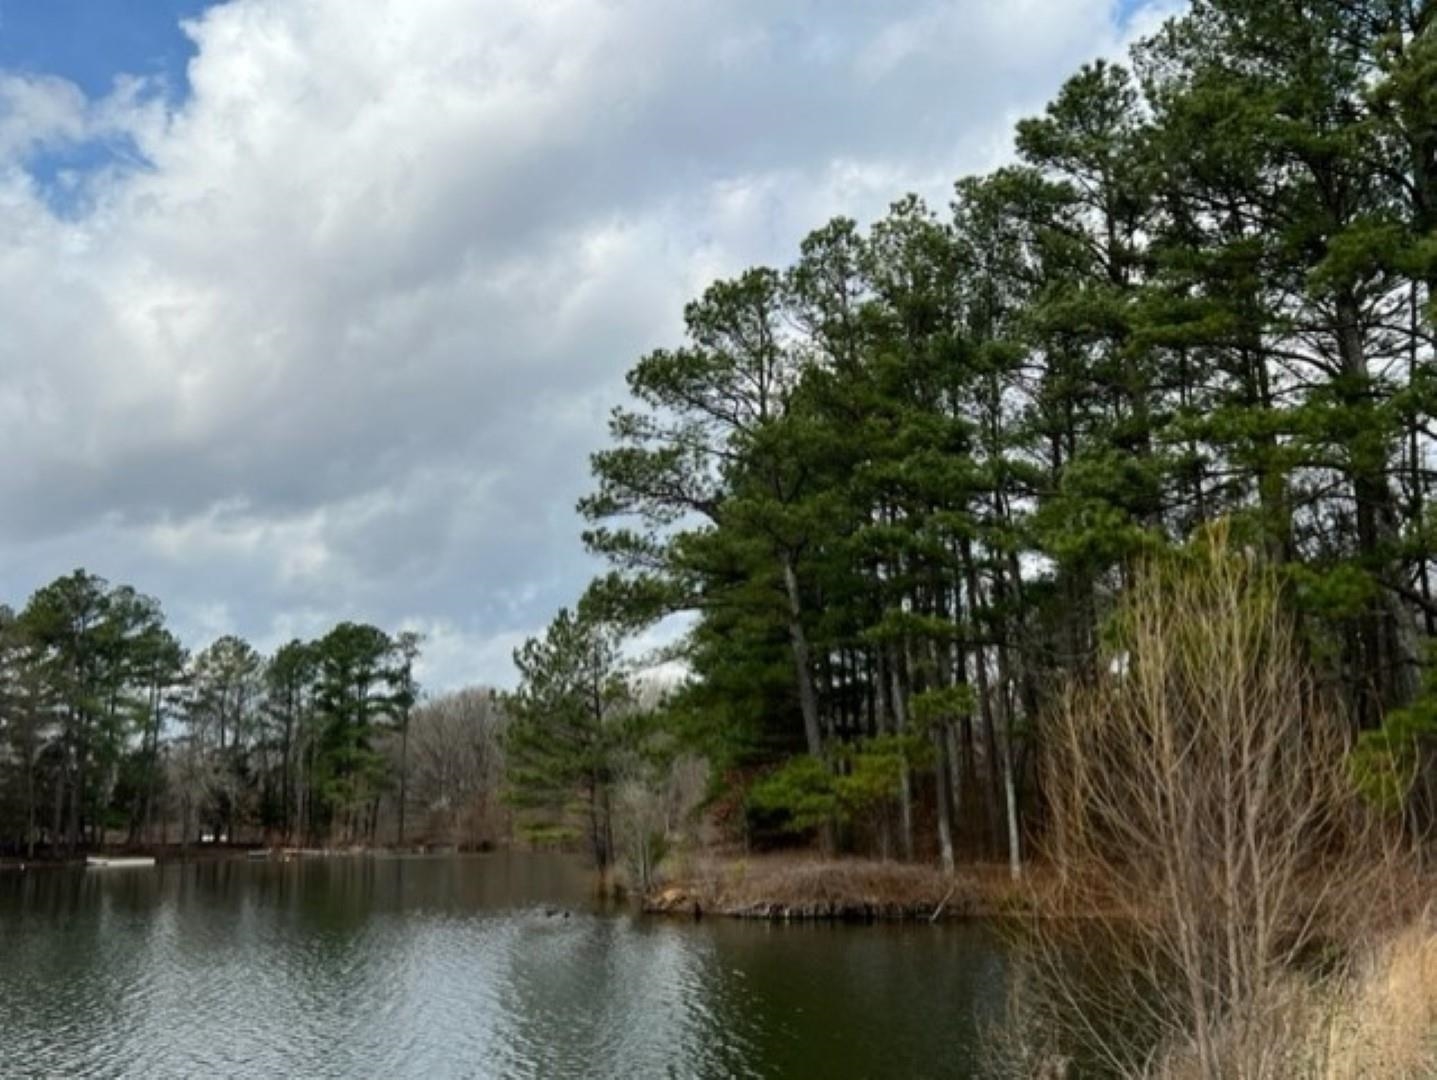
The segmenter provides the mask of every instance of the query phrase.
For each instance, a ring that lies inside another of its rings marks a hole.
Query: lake
[[[0,1076],[407,1078],[763,1078],[962,1077],[974,1075],[978,1029],[1000,1015],[1004,990],[1003,950],[992,932],[980,924],[850,926],[668,921],[594,904],[582,866],[561,856],[497,855],[449,858],[340,858],[281,863],[232,861],[135,869],[0,872]]]

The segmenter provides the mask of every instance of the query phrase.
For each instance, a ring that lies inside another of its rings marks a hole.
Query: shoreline
[[[851,858],[823,858],[815,856],[769,855],[744,858],[706,859],[654,887],[640,899],[642,912],[656,916],[693,918],[716,917],[779,922],[908,922],[1011,917],[1028,909],[1033,870],[1021,881],[1013,882],[1005,864],[968,864],[949,874],[927,865]]]
[[[1010,918],[1032,911],[1033,892],[1045,880],[1041,866],[1028,865],[1022,880],[1013,882],[1005,863],[964,863],[949,875],[934,865],[847,857],[828,858],[804,851],[751,856],[703,854],[681,859],[648,892],[635,888],[619,889],[642,915],[670,919],[722,918],[772,922],[909,923]],[[249,862],[291,862],[354,858],[451,858],[465,853],[451,847],[398,849],[386,847],[276,848],[238,846],[177,848],[154,846],[143,849],[117,847],[104,853],[153,856],[159,866],[192,863]],[[0,859],[0,873],[86,867],[85,854],[70,858]]]
[[[73,855],[38,855],[33,858],[0,855],[0,873],[57,868],[84,868],[91,856],[118,858],[133,857],[151,857],[160,865],[241,861],[285,861],[369,857],[392,858],[440,858],[493,852],[493,848],[462,850],[450,845],[415,845],[402,848],[381,845],[361,846],[312,847],[252,845],[193,845],[184,849],[177,845],[109,845],[85,850]]]

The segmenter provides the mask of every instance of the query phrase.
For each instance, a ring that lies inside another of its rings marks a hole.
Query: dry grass
[[[1330,1009],[1318,1012],[1322,1029],[1313,1041],[1324,1046],[1325,1064],[1320,1075],[1327,1080],[1357,1080],[1368,1077],[1386,1080],[1413,1080],[1437,1076],[1437,931],[1426,919],[1401,933],[1376,951]]]
[[[1426,914],[1372,948],[1358,951],[1351,965],[1322,974],[1291,972],[1269,998],[1256,1031],[1251,1017],[1223,1023],[1214,1040],[1214,1051],[1205,1066],[1192,1041],[1179,1035],[1138,1063],[1108,1068],[1106,1074],[1137,1080],[1396,1080],[1430,1080],[1437,1075],[1437,924]],[[1042,1077],[1060,1080],[1086,1074],[1062,1048],[1062,1029],[1041,1011],[1024,1010],[1010,1014],[1008,1023],[990,1032],[990,1074],[1021,1080]],[[1029,970],[1018,967],[1012,1000],[1019,1008],[1032,1002],[1021,982]],[[1267,1050],[1255,1064],[1249,1042],[1259,1038]]]
[[[1437,1075],[1437,933],[1424,919],[1369,952],[1356,971],[1314,982],[1291,979],[1280,1007],[1267,1016],[1263,1036],[1269,1046],[1268,1067],[1260,1075],[1279,1080],[1426,1080]],[[1207,1076],[1189,1045],[1171,1048],[1139,1075],[1156,1080],[1206,1080]],[[1227,1059],[1221,1075],[1246,1076]],[[1240,1061],[1245,1057],[1241,1052],[1230,1055]]]
[[[1027,1045],[1012,1059],[1021,1066],[1069,1060],[1113,1076],[1201,1080],[1434,1076],[1430,1062],[1402,1041],[1426,1047],[1432,1025],[1394,1011],[1390,1033],[1379,1019],[1397,1003],[1382,997],[1387,981],[1412,982],[1412,939],[1386,937],[1411,920],[1412,863],[1396,832],[1358,797],[1346,763],[1350,726],[1307,663],[1276,574],[1214,530],[1198,539],[1187,554],[1140,568],[1115,617],[1111,656],[1095,677],[1070,685],[1045,720],[1043,778],[1051,816],[1044,847],[1057,887],[1033,897],[1033,918],[1020,955],[1014,1030]],[[1373,953],[1370,941],[1395,942]]]
[[[1182,556],[1140,567],[1115,617],[1111,657],[1094,678],[1072,684],[1046,716],[1042,781],[1051,812],[1044,846],[1060,887],[1039,903],[1029,951],[1031,1011],[1061,1050],[1121,1076],[1154,1076],[1155,1061],[1165,1061],[1165,1074],[1220,1079],[1296,1076],[1288,1048],[1307,1045],[1291,1028],[1305,1024],[1303,970],[1315,955],[1355,956],[1351,943],[1367,941],[1368,919],[1391,911],[1380,899],[1394,868],[1384,829],[1358,798],[1345,764],[1349,727],[1306,663],[1273,568],[1227,546],[1225,532],[1213,529]],[[1061,916],[1090,912],[1076,923]]]
[[[780,854],[745,858],[701,859],[681,868],[673,880],[647,897],[647,909],[658,912],[718,914],[740,917],[783,919],[908,919],[1001,914],[1021,902],[1021,894],[1008,878],[1006,866],[965,867],[958,875],[947,875],[936,867],[861,859],[827,860],[813,856]]]

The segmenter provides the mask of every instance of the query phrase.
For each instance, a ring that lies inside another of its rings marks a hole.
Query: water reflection
[[[972,1075],[975,1025],[1001,1008],[1003,954],[982,927],[790,927],[708,921],[698,924],[645,920],[594,906],[583,871],[568,860],[531,855],[442,860],[360,859],[277,864],[233,862],[131,871],[38,872],[0,877],[0,1075],[139,1077],[199,1076],[616,1078],[675,1077],[959,1077]]]

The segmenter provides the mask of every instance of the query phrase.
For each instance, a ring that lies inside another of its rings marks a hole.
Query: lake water
[[[0,871],[0,1076],[125,1077],[482,1078],[728,1078],[964,1077],[974,1075],[977,1034],[1002,1008],[1004,956],[992,933],[979,924],[888,926],[771,925],[711,919],[696,923],[648,918],[591,904],[583,868],[563,857],[495,855],[452,859],[331,859],[282,864],[238,861],[145,869]]]

